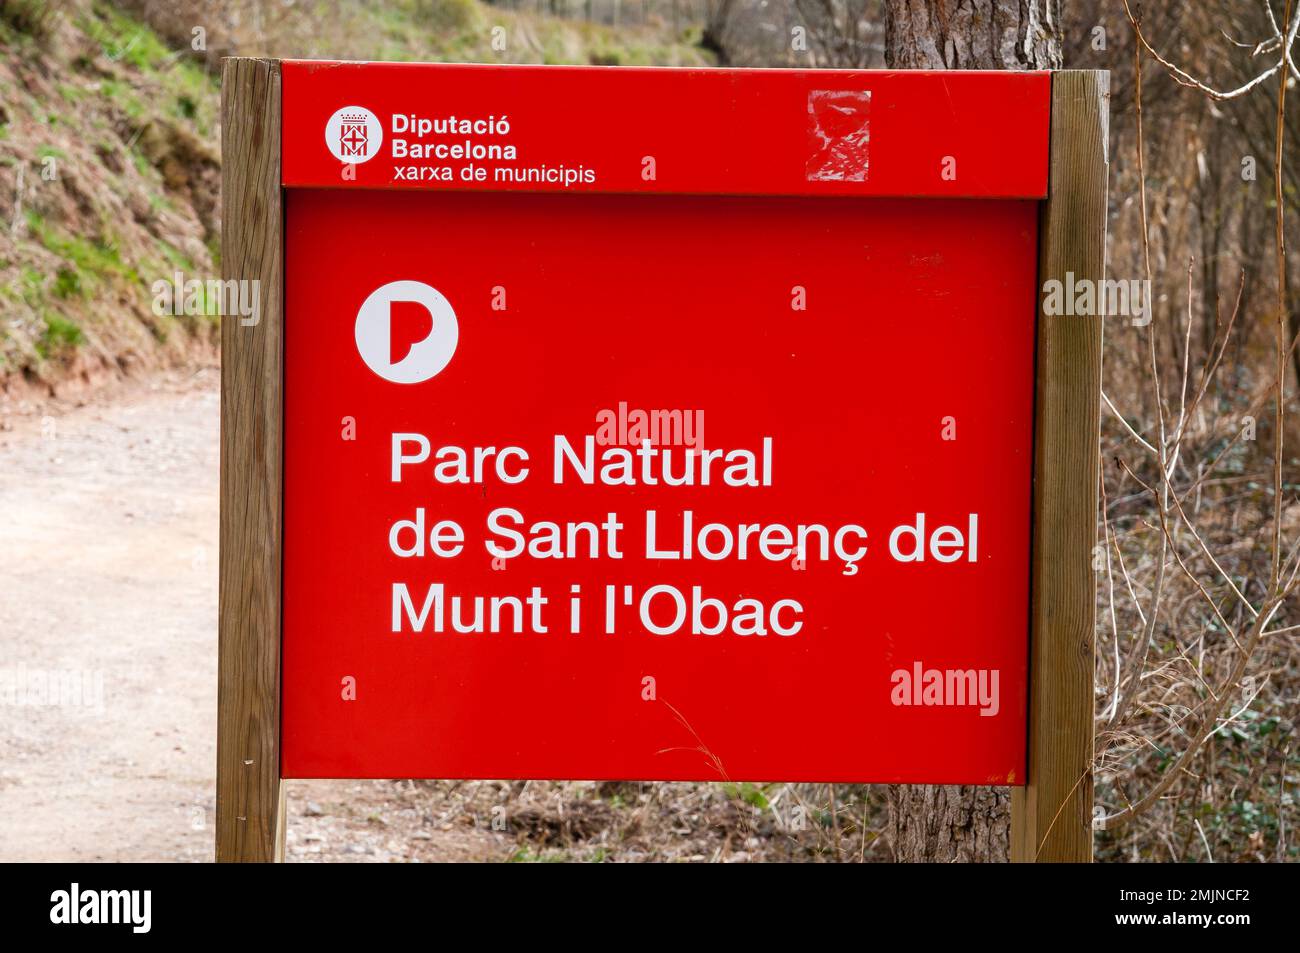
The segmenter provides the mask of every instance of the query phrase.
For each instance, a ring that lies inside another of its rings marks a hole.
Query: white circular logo
[[[454,310],[442,294],[427,284],[410,280],[400,280],[383,285],[368,296],[358,312],[354,332],[359,354],[368,367],[385,380],[402,384],[420,383],[431,379],[447,366],[455,352],[458,341],[458,323]]]
[[[348,106],[336,111],[327,122],[325,133],[326,143],[332,154],[342,163],[353,164],[366,162],[377,154],[382,144],[383,136],[382,126],[374,113],[364,107]]]

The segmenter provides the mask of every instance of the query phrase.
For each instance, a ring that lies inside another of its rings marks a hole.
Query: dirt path
[[[0,429],[0,860],[211,860],[215,750],[219,397],[215,368],[138,386],[107,403],[47,414],[5,414]],[[290,785],[290,859],[391,860],[506,856],[511,846],[502,839],[424,810],[415,788],[392,782],[315,782]]]
[[[212,860],[216,711],[219,380],[215,367],[119,387],[113,396],[59,409],[36,409],[0,395],[0,860],[205,861]],[[554,782],[295,781],[288,784],[287,859],[300,861],[573,860],[740,860],[821,855],[820,826],[795,836],[718,785]],[[794,791],[771,796],[785,811]],[[848,830],[852,853],[859,853],[858,835]]]

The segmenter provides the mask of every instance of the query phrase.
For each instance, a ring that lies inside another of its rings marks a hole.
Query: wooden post
[[[222,269],[224,280],[258,281],[259,305],[256,324],[235,314],[222,318],[219,654],[216,832],[217,861],[270,861],[283,859],[284,803],[280,777],[280,683],[283,405],[282,222],[280,158],[281,83],[278,61],[232,58],[224,62],[222,98]]]
[[[1092,861],[1092,795],[1095,578],[1092,567],[1098,509],[1100,390],[1102,326],[1101,316],[1047,316],[1040,309],[1038,318],[1030,675],[1027,786],[1013,790],[1010,859],[1013,861]],[[1103,71],[1062,71],[1053,73],[1048,197],[1040,218],[1039,292],[1048,280],[1100,280],[1104,277],[1107,198],[1109,74]]]

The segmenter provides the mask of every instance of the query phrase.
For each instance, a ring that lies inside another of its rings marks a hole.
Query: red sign
[[[1046,181],[1048,85],[1045,75],[504,68],[285,63],[283,74],[286,242],[283,774],[287,777],[437,777],[1019,783],[1024,781],[1037,216]]]

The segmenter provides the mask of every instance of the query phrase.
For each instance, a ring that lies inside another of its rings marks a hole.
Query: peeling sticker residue
[[[866,181],[868,171],[869,123],[870,91],[836,90],[811,90],[808,95],[809,133],[809,155],[806,166],[807,181]]]

